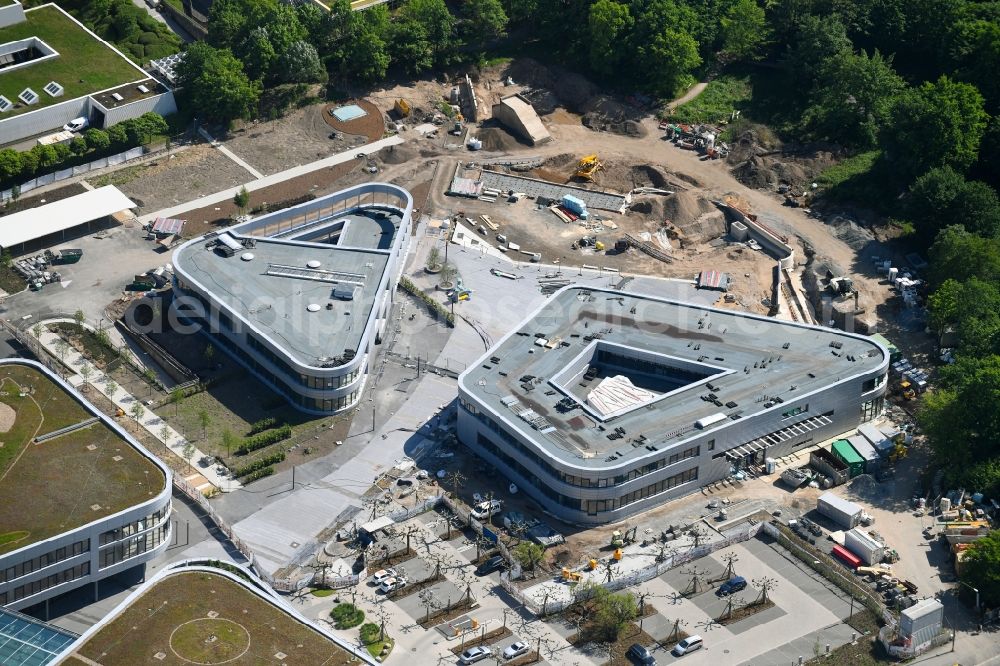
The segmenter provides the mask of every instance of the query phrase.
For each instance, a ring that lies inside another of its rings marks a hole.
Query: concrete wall
[[[173,91],[168,91],[162,94],[142,99],[110,109],[105,109],[97,100],[93,101],[94,107],[105,112],[105,129],[121,122],[138,117],[148,112],[155,112],[162,116],[166,116],[175,113],[177,109]]]
[[[26,20],[24,13],[23,8],[20,4],[15,2],[15,3],[0,7],[0,28],[20,23]]]
[[[0,144],[16,142],[24,138],[48,132],[60,128],[74,118],[89,116],[90,101],[88,97],[79,97],[61,102],[36,110],[10,117],[6,114],[0,114]],[[38,95],[48,95],[43,91],[37,90]],[[16,99],[10,100],[16,103]]]

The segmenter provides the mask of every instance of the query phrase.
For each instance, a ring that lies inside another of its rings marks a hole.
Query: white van
[[[703,647],[703,640],[700,636],[694,635],[686,638],[681,641],[673,648],[672,653],[674,656],[679,657],[699,649]]]

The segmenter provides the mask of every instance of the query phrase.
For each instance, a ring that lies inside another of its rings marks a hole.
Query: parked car
[[[744,590],[747,586],[747,582],[743,576],[736,576],[723,583],[719,588],[716,593],[719,596],[726,596]]]
[[[703,647],[703,640],[700,636],[694,635],[686,638],[681,641],[673,648],[672,653],[675,656],[679,657],[701,648]]]
[[[399,572],[392,568],[378,570],[374,573],[371,579],[372,584],[377,585],[381,585],[386,580],[399,576]]]
[[[503,557],[499,555],[491,557],[487,560],[478,566],[475,572],[477,576],[484,576],[499,570],[503,567],[505,563]]]
[[[475,505],[471,512],[472,517],[478,520],[483,520],[491,516],[498,514],[502,509],[502,501],[494,499],[494,500],[483,501]]]
[[[72,120],[63,126],[63,131],[74,132],[79,132],[85,129],[89,126],[89,120],[84,117],[79,117]]]
[[[506,648],[503,652],[503,657],[506,659],[511,659],[525,654],[529,651],[529,647],[524,641],[517,641]]]
[[[465,650],[460,656],[459,663],[465,665],[472,664],[492,656],[492,650],[488,647],[478,646]]]
[[[378,588],[378,592],[385,594],[404,587],[407,583],[406,579],[402,577],[392,577],[383,581]]]
[[[633,662],[642,666],[656,666],[656,660],[648,649],[637,643],[630,646],[626,653],[627,658]]]

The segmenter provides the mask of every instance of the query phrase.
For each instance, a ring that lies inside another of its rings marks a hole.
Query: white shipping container
[[[845,547],[864,561],[866,565],[870,566],[880,563],[884,555],[884,546],[879,542],[867,534],[856,528],[846,532],[845,537]]]

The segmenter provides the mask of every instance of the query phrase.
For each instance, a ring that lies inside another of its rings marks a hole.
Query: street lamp
[[[958,581],[960,585],[964,585],[970,589],[975,593],[976,597],[976,601],[975,606],[978,613],[980,610],[980,594],[978,589],[960,580]]]

